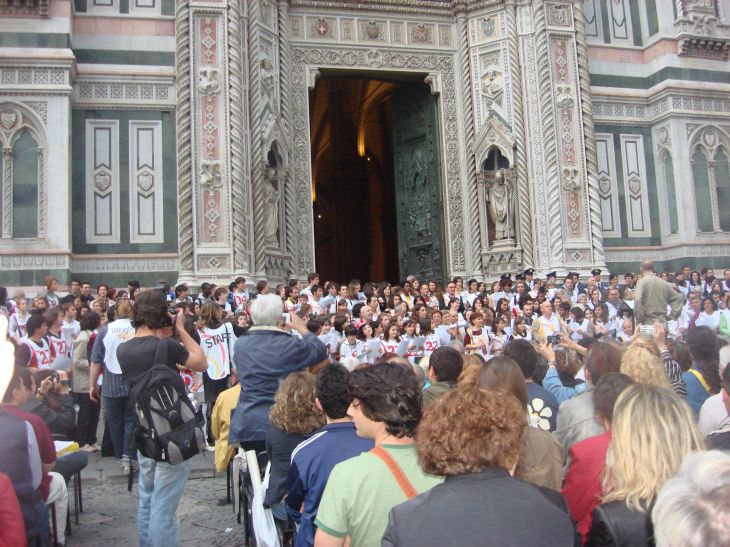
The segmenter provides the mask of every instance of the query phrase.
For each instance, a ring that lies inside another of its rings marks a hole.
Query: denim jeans
[[[145,457],[140,452],[139,457],[139,503],[137,521],[140,547],[173,547],[179,545],[179,538],[178,521],[176,513],[187,480],[192,468],[192,458],[176,465],[172,465]]]
[[[118,459],[127,458],[130,454],[130,445],[133,426],[133,419],[132,408],[127,397],[103,397],[107,418],[107,423],[114,448],[114,456]]]

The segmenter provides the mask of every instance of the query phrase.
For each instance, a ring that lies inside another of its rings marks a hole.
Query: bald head
[[[641,263],[640,268],[642,272],[654,272],[654,266],[652,261],[650,260],[645,260]]]

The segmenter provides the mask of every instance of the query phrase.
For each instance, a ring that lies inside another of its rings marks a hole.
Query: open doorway
[[[310,96],[310,115],[316,267],[323,280],[346,282],[350,279],[398,281],[400,277],[394,170],[391,97],[404,83],[395,79],[368,78],[334,73],[322,75]]]

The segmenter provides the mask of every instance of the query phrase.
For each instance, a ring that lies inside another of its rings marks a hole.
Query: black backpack
[[[134,442],[136,447],[145,457],[174,465],[178,464],[203,451],[205,446],[204,434],[201,426],[202,416],[195,408],[188,396],[188,389],[180,375],[167,364],[167,344],[158,342],[155,353],[154,364],[149,370],[136,378],[130,390],[130,401],[134,414]]]

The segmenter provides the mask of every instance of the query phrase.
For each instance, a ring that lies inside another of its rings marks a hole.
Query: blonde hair
[[[612,438],[608,448],[602,477],[603,503],[622,499],[631,508],[643,512],[650,506],[662,485],[675,474],[686,455],[694,451],[704,449],[704,442],[695,424],[690,407],[670,389],[646,384],[634,384],[624,390],[615,403],[612,425]]]
[[[132,304],[128,299],[122,298],[117,302],[116,306],[115,319],[132,318],[135,314],[134,306]]]
[[[318,409],[315,402],[316,396],[316,383],[315,376],[308,372],[297,372],[290,374],[284,379],[276,393],[273,406],[271,407],[269,419],[271,424],[287,433],[305,435],[314,431],[325,424],[325,418],[323,412]]]
[[[626,374],[638,383],[651,385],[661,387],[672,387],[666,375],[663,363],[659,349],[653,341],[643,336],[637,336],[627,348],[622,357],[620,367],[620,372]]]

